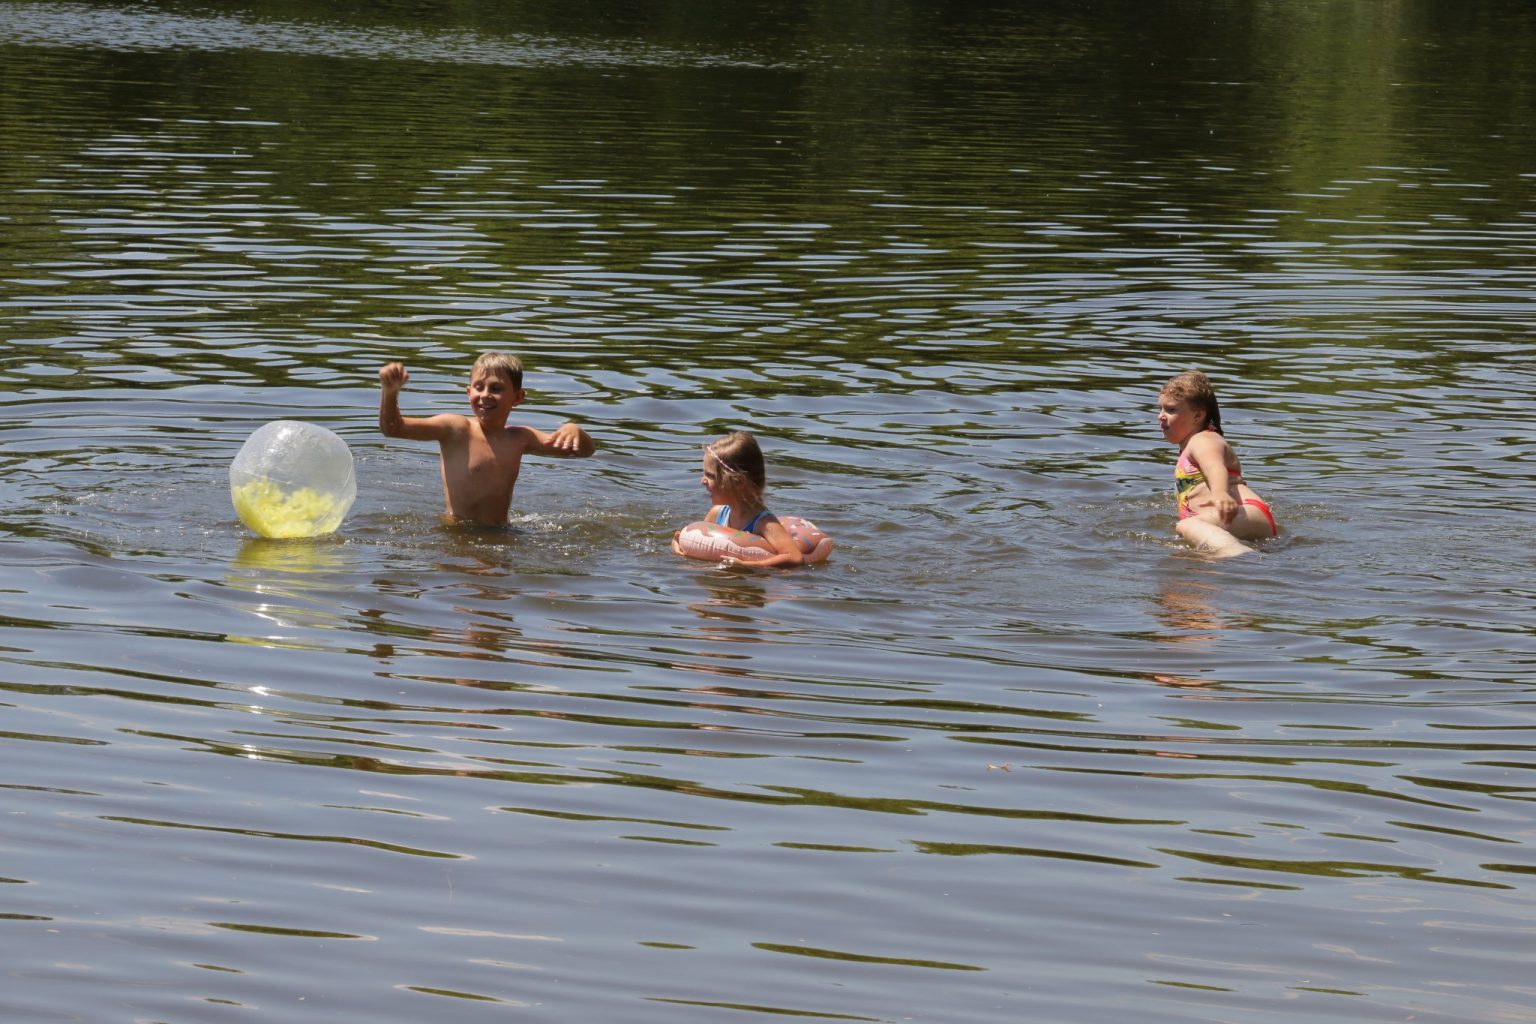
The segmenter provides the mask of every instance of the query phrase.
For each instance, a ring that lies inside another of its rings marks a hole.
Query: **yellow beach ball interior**
[[[253,432],[233,461],[230,471],[231,496],[237,515],[248,528],[266,538],[306,538],[330,533],[341,525],[356,495],[352,456],[343,439],[323,427],[297,421],[274,421]]]
[[[332,532],[341,524],[351,503],[336,496],[307,487],[286,491],[271,480],[256,479],[231,489],[236,513],[247,526],[262,536],[272,538],[294,538],[315,536]]]

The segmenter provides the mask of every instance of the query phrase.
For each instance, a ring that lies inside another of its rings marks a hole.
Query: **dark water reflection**
[[[0,2],[0,751],[0,931],[5,1019],[544,1020],[812,1019],[1265,1021],[1528,1020],[1536,1011],[1524,961],[1531,931],[1532,481],[1535,15],[1518,2],[1099,3],[954,6],[505,4],[225,5]],[[604,444],[597,459],[526,469],[510,531],[444,529],[431,451],[377,436],[375,369],[392,358],[412,365],[407,412],[455,410],[473,352],[512,347],[530,364],[528,423],[580,418]],[[1169,452],[1152,424],[1158,383],[1191,364],[1217,379],[1231,435],[1287,531],[1256,560],[1212,565],[1173,543]],[[831,564],[760,575],[676,561],[668,532],[699,513],[698,445],[734,426],[758,431],[769,452],[774,507],[812,515],[840,541]],[[227,463],[253,428],[273,418],[311,419],[344,435],[357,458],[359,501],[337,537],[293,544],[246,537],[227,501]]]

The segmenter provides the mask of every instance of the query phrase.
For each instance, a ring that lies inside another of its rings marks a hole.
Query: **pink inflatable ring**
[[[676,533],[675,542],[679,551],[688,557],[708,561],[720,561],[728,558],[741,562],[759,561],[777,553],[765,538],[749,532],[732,529],[712,522],[698,521],[687,525]],[[795,516],[781,516],[777,518],[801,549],[806,563],[817,563],[827,560],[835,543],[811,521]]]

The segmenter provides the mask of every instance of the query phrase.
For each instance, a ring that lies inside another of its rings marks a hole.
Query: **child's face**
[[[483,421],[505,415],[522,402],[525,392],[520,388],[514,388],[508,378],[494,372],[483,371],[472,376],[466,392],[473,411],[478,419]]]
[[[1165,392],[1159,396],[1158,417],[1159,425],[1165,439],[1174,444],[1181,444],[1205,427],[1205,414],[1192,408],[1186,401],[1172,397]]]
[[[700,484],[708,490],[712,503],[717,504],[730,503],[733,493],[718,461],[713,454],[705,449]]]

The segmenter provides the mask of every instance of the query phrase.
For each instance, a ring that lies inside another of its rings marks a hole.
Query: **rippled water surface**
[[[1536,1021],[1528,954],[1536,937],[1535,696],[1536,14],[1517,0],[1249,3],[701,4],[65,3],[0,0],[0,1014],[6,1021],[932,1021]],[[486,348],[514,350],[529,366],[523,421],[546,430],[575,417],[600,441],[592,460],[525,464],[508,532],[444,528],[433,450],[376,432],[378,365],[407,362],[406,413],[461,411],[468,363]],[[1161,381],[1193,365],[1216,380],[1228,433],[1284,530],[1255,557],[1213,563],[1172,535],[1172,459],[1152,411]],[[813,517],[839,541],[830,564],[789,572],[734,571],[671,556],[669,532],[703,512],[698,447],[734,427],[763,439],[774,509]],[[227,466],[249,433],[274,418],[322,423],[352,446],[360,495],[340,533],[310,543],[259,540],[234,518]]]

